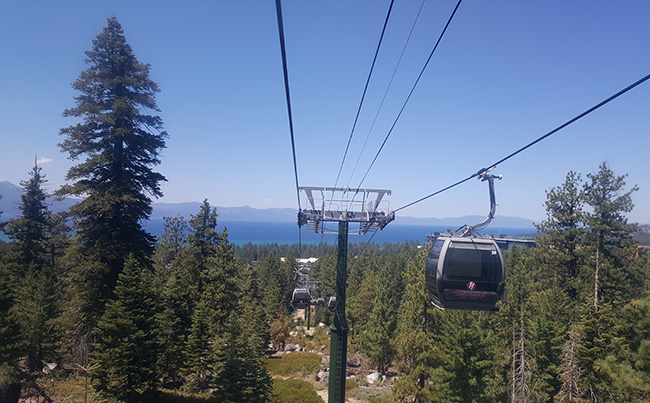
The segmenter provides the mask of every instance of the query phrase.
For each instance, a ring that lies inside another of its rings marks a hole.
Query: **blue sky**
[[[52,190],[63,184],[66,171],[74,163],[58,150],[59,130],[76,122],[61,116],[64,109],[74,106],[72,83],[86,67],[84,54],[112,14],[118,18],[139,61],[151,64],[151,77],[162,88],[157,99],[169,138],[157,170],[167,177],[162,202],[200,201],[206,198],[216,206],[297,207],[296,194],[274,1],[35,1],[0,0],[0,179],[16,183],[26,178],[37,153]],[[650,73],[650,1],[532,1],[464,0],[377,161],[361,187],[391,189],[390,209],[398,208],[470,175],[549,131],[635,81]],[[283,1],[283,8],[300,186],[333,186],[335,181],[390,1]],[[545,191],[562,183],[568,170],[592,174],[605,159],[618,175],[628,173],[628,188],[636,184],[641,189],[633,195],[636,208],[628,217],[632,221],[650,224],[650,147],[650,81],[503,164],[493,172],[505,176],[497,185],[498,214],[544,220]],[[338,186],[356,187],[389,130],[456,2],[427,0],[374,126],[370,129],[421,2],[398,0],[395,5]],[[487,185],[474,180],[400,212],[404,216],[439,218],[488,213]]]

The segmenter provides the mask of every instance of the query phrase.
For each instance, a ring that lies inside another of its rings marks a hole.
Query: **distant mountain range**
[[[247,206],[239,207],[217,207],[217,212],[220,219],[227,220],[258,221],[296,221],[297,210],[292,208],[280,208],[258,209]],[[463,224],[474,224],[481,221],[486,217],[477,215],[458,217],[436,218],[419,218],[402,216],[398,215],[394,224],[407,225],[448,226],[453,230]],[[20,216],[18,205],[22,191],[20,187],[7,181],[0,182],[0,209],[3,213],[0,217],[2,221]],[[189,219],[190,215],[198,213],[201,203],[197,202],[184,202],[182,203],[153,203],[153,209],[152,218],[172,217],[179,215]],[[534,228],[533,220],[515,217],[496,216],[492,224],[504,228]],[[74,198],[67,198],[59,201],[49,197],[48,202],[51,210],[55,212],[64,211],[77,202]]]

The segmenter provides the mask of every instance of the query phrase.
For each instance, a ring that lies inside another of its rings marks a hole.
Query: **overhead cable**
[[[288,117],[290,132],[294,171],[298,210],[301,211],[300,195],[298,175],[295,141],[290,94],[286,52],[285,43],[283,23],[282,17],[281,0],[276,0],[276,11],[278,23],[278,27],[283,69]],[[299,258],[302,258],[302,227],[299,225]]]
[[[295,179],[295,184],[299,210],[301,210],[300,195],[298,175],[296,152],[292,114],[289,85],[289,81],[287,63],[282,15],[281,0],[276,0],[276,11],[278,23],[278,27],[282,60],[283,66],[284,82],[289,124],[292,150]]]
[[[465,182],[475,177],[478,177],[484,173],[520,153],[561,130],[610,102],[650,79],[650,74],[649,74],[592,107],[583,112],[554,129],[545,134],[494,163],[488,166],[490,168],[483,168],[474,173],[466,178],[444,188],[394,210],[394,212],[397,212],[428,199]]]
[[[396,118],[386,136],[370,165],[357,187],[360,188],[384,147],[392,132],[400,118],[414,91],[428,65],[439,45],[452,20],[458,9],[462,1],[463,0],[458,0],[456,5],[438,39],[429,56],[410,91],[407,97]]]
[[[394,0],[391,1],[385,20],[377,47],[374,56],[368,76],[365,85],[361,99],[356,114],[355,118],[349,137],[337,176],[334,187],[336,187],[340,178],[341,173],[348,153],[351,142],[365,98],[369,84],[381,46],[386,29],[394,2]]]
[[[381,101],[365,140],[349,179],[347,183],[346,187],[350,187],[350,183],[358,166],[372,132],[377,121],[395,77],[411,38],[418,21],[426,0],[422,0],[420,7],[412,25],[411,29],[399,57]]]

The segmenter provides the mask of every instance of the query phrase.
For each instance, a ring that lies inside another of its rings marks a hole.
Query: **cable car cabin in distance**
[[[505,270],[501,251],[494,240],[478,238],[442,236],[433,241],[426,265],[426,286],[435,306],[441,309],[486,310],[497,310],[496,305],[498,301],[505,300]]]
[[[295,288],[292,295],[292,299],[291,303],[294,308],[299,309],[305,309],[309,307],[311,301],[311,297],[309,289],[305,288]]]

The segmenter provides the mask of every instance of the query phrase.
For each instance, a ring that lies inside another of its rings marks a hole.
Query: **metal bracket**
[[[475,231],[485,227],[491,222],[495,215],[497,203],[496,200],[494,186],[494,179],[502,180],[502,175],[490,175],[487,173],[493,169],[493,166],[492,168],[481,170],[477,177],[482,181],[488,181],[490,201],[490,210],[487,217],[482,222],[470,226],[466,224],[462,226],[453,233],[456,234],[460,232],[460,236],[482,237]]]
[[[392,211],[387,214],[388,208],[383,209],[379,207],[387,206],[388,202],[384,200],[384,196],[392,194],[390,190],[380,189],[340,188],[326,187],[299,187],[300,191],[304,192],[308,207],[298,211],[298,226],[305,225],[319,233],[337,233],[337,231],[330,231],[325,228],[324,223],[329,222],[348,222],[359,223],[359,228],[351,231],[352,233],[363,234],[374,231],[378,228],[382,229],[396,217]],[[330,192],[331,198],[327,197]]]

